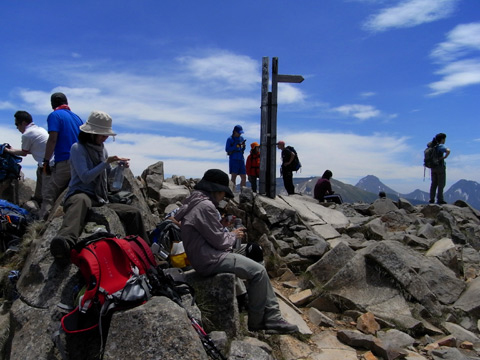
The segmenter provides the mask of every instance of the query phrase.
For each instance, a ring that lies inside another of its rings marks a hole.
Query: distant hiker
[[[233,273],[239,278],[247,280],[247,288],[249,301],[248,312],[248,327],[250,331],[266,330],[277,333],[290,333],[298,331],[298,327],[287,322],[282,318],[277,299],[264,266],[249,258],[231,251],[238,238],[242,239],[245,235],[245,228],[241,227],[229,232],[225,232],[220,220],[217,206],[225,197],[230,198],[234,197],[229,185],[229,176],[219,169],[211,169],[206,171],[201,181],[196,184],[192,193],[185,201],[175,217],[181,224],[181,235],[187,255],[194,269],[202,276],[209,276],[220,273]]]
[[[64,201],[63,207],[65,213],[62,225],[55,238],[51,241],[50,250],[55,259],[63,263],[68,261],[71,248],[75,245],[84,228],[88,211],[92,207],[105,205],[115,211],[124,225],[127,235],[138,235],[148,242],[148,236],[145,230],[141,212],[133,206],[119,203],[108,203],[107,178],[111,168],[111,162],[123,161],[127,168],[129,159],[116,156],[109,156],[104,144],[109,136],[116,136],[112,129],[112,119],[107,113],[99,111],[93,111],[85,124],[80,127],[79,140],[72,146],[70,159],[72,175]]]
[[[295,187],[293,183],[293,171],[295,171],[293,167],[295,161],[296,155],[289,147],[285,147],[285,142],[280,140],[277,144],[277,148],[281,150],[281,154],[282,162],[281,166],[280,173],[283,178],[284,186],[286,190],[289,195],[295,194]]]
[[[338,204],[342,204],[342,199],[340,195],[334,193],[331,184],[330,180],[333,175],[332,171],[326,170],[322,176],[317,182],[314,189],[314,198],[321,202],[327,201],[334,202]]]
[[[246,172],[248,176],[248,179],[251,184],[252,191],[257,193],[257,179],[259,178],[260,170],[260,145],[256,142],[251,142],[251,149],[250,153],[247,158],[246,165]]]
[[[236,188],[236,179],[237,175],[240,175],[241,182],[240,183],[240,187],[246,187],[246,171],[244,154],[245,148],[245,144],[246,140],[240,135],[244,133],[242,125],[236,125],[233,130],[232,135],[227,139],[225,149],[229,157],[229,172],[231,176],[231,180]]]
[[[69,107],[67,97],[62,93],[58,92],[51,95],[51,106],[54,111],[50,113],[47,119],[49,137],[47,141],[43,162],[43,171],[51,176],[46,187],[41,210],[41,217],[47,218],[50,211],[56,200],[67,187],[70,180],[70,147],[78,140],[79,128],[83,123],[79,116],[72,112]],[[50,169],[50,159],[54,156],[54,166]]]
[[[431,177],[430,198],[429,202],[434,204],[436,192],[437,194],[437,204],[445,204],[443,191],[446,184],[446,165],[444,160],[448,157],[450,153],[450,149],[444,145],[446,140],[446,134],[442,133],[438,133],[433,139],[427,146],[435,148],[436,155],[439,160],[438,165],[431,168]]]
[[[36,186],[34,194],[34,200],[36,200],[38,204],[41,204],[43,197],[43,193],[48,182],[48,178],[46,174],[43,174],[42,168],[46,145],[48,137],[48,133],[45,129],[34,124],[31,114],[26,111],[17,111],[14,115],[15,121],[15,125],[22,134],[21,141],[21,149],[5,148],[4,152],[19,156],[26,156],[30,153],[38,164],[36,175]]]

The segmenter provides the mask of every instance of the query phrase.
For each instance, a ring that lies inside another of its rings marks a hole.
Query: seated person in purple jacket
[[[266,330],[271,333],[290,333],[298,331],[298,327],[287,322],[282,318],[277,299],[264,266],[245,256],[232,252],[237,237],[241,238],[245,236],[245,228],[240,228],[225,233],[217,207],[226,195],[229,199],[234,197],[229,185],[229,176],[221,170],[211,169],[206,171],[201,181],[196,184],[193,191],[175,215],[176,220],[181,223],[181,236],[187,256],[192,266],[200,275],[211,276],[220,273],[233,273],[239,278],[247,280],[247,289],[249,302],[248,311],[248,327],[250,331]]]
[[[334,193],[331,184],[330,180],[334,174],[330,170],[326,170],[322,176],[322,178],[318,180],[315,186],[314,191],[314,198],[321,202],[327,201],[334,202],[340,204],[342,203],[342,199],[340,195]]]

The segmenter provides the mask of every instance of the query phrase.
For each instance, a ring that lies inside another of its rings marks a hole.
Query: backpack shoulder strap
[[[101,270],[99,262],[95,252],[90,249],[88,245],[80,251],[73,249],[71,255],[72,262],[79,267],[81,273],[84,279],[88,279],[87,287],[84,294],[81,298],[79,306],[79,310],[84,314],[92,304],[92,302],[95,298],[100,286],[101,274]]]
[[[125,238],[129,243],[129,244],[136,255],[141,261],[146,273],[151,267],[156,267],[156,262],[153,254],[149,246],[145,241],[145,240],[138,236],[132,235]]]

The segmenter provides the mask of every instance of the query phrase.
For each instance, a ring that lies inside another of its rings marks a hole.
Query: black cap
[[[202,190],[210,192],[219,191],[223,191],[228,198],[233,198],[234,196],[229,186],[229,181],[230,183],[229,177],[226,173],[221,170],[217,169],[208,169],[205,173],[202,179],[195,185],[194,189],[198,190]]]

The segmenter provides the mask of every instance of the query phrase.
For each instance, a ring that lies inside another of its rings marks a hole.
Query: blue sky
[[[104,110],[112,116],[117,137],[106,144],[110,154],[130,157],[135,176],[157,161],[164,161],[166,176],[177,175],[200,178],[208,168],[219,168],[228,172],[228,159],[224,150],[225,142],[236,123],[244,126],[247,143],[260,140],[261,63],[264,56],[279,58],[279,73],[304,75],[305,81],[300,84],[279,84],[278,139],[296,147],[303,165],[300,177],[320,176],[326,168],[332,170],[335,179],[355,185],[365,175],[375,175],[390,187],[404,193],[418,189],[429,190],[429,178],[423,180],[423,149],[437,132],[445,132],[451,153],[447,163],[447,188],[460,179],[479,181],[480,45],[480,0],[400,0],[192,1],[94,1],[70,2],[32,1],[2,1],[0,5],[1,80],[0,85],[0,140],[19,148],[21,135],[14,127],[13,113],[18,110],[30,111],[37,125],[46,127],[46,118],[51,110],[49,100],[52,92],[64,91],[72,109],[85,121],[92,110]],[[35,163],[30,155],[22,162],[26,175],[34,179]]]

